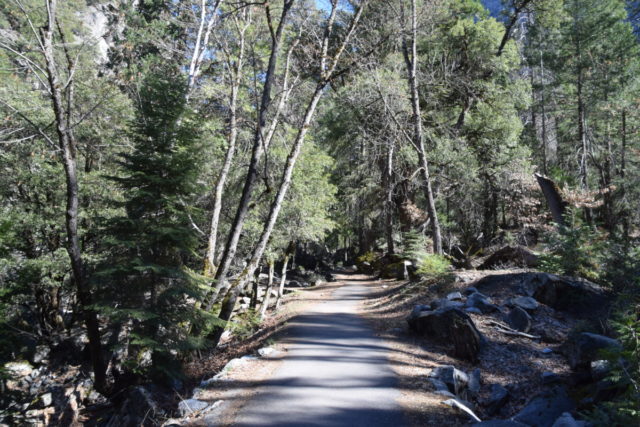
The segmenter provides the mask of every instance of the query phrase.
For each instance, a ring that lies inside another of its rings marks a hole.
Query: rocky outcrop
[[[602,359],[602,352],[619,350],[621,346],[617,340],[601,335],[586,332],[582,332],[571,337],[562,347],[562,351],[567,357],[569,364],[573,370],[578,370],[582,369],[587,370],[591,368],[591,363]]]
[[[519,412],[511,420],[518,422],[534,427],[551,427],[555,422],[563,413],[572,411],[575,406],[574,402],[568,397],[566,390],[561,386],[545,391],[535,397]]]
[[[477,268],[482,270],[493,269],[498,267],[509,266],[525,267],[532,268],[538,266],[538,255],[537,255],[527,248],[523,246],[506,246],[494,252]]]
[[[484,340],[469,315],[457,308],[453,307],[447,307],[434,310],[422,310],[423,306],[417,306],[407,319],[410,329],[420,335],[431,338],[443,344],[452,344],[454,356],[473,362],[477,361],[480,350]]]

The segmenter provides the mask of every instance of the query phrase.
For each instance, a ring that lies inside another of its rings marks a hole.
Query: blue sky
[[[497,16],[502,8],[501,0],[481,0],[485,7],[490,10],[492,16]],[[329,10],[330,6],[330,0],[316,0],[316,6],[320,9]]]

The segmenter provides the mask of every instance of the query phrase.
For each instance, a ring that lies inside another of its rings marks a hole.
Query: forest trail
[[[395,375],[389,366],[387,357],[388,349],[382,339],[378,338],[369,324],[357,314],[358,304],[369,292],[370,277],[362,275],[344,275],[337,278],[345,284],[334,291],[331,298],[292,320],[280,342],[287,348],[287,355],[273,376],[262,384],[256,396],[239,411],[235,426],[406,426],[402,411],[396,400],[400,395]]]

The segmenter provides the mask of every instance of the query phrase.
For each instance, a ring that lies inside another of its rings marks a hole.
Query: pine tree
[[[187,262],[198,246],[198,241],[190,218],[194,213],[187,200],[200,191],[197,180],[200,167],[198,122],[185,105],[185,85],[177,66],[152,58],[148,62],[140,89],[135,121],[131,124],[130,137],[133,144],[132,152],[123,154],[120,163],[123,174],[111,178],[122,192],[123,200],[113,202],[124,209],[124,214],[106,222],[105,230],[108,254],[97,275],[102,286],[107,285],[102,310],[118,322],[131,324],[129,343],[134,357],[128,361],[134,365],[144,351],[152,351],[152,372],[176,375],[176,370],[171,361],[178,352],[199,345],[198,341],[189,337],[188,325],[202,321],[204,316],[195,306],[201,295],[199,289],[199,277],[188,268]]]

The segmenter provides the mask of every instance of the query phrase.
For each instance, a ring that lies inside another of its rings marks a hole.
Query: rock
[[[532,323],[531,317],[525,310],[518,306],[516,306],[509,312],[505,319],[505,320],[510,327],[518,331],[527,333],[531,329]]]
[[[478,292],[469,295],[466,302],[466,307],[473,307],[478,309],[484,314],[490,313],[498,310],[497,306],[494,305],[488,297]]]
[[[53,403],[53,398],[52,393],[45,393],[39,397],[39,400],[43,408],[44,406],[45,408],[51,406]]]
[[[410,327],[420,315],[423,312],[431,311],[431,307],[428,305],[415,305],[410,314],[406,319],[409,324]]]
[[[140,425],[144,425],[145,420],[161,418],[165,416],[165,414],[161,407],[155,400],[150,390],[151,386],[135,386],[126,391],[127,396],[124,400],[118,411],[114,413],[107,423],[104,423],[105,427],[114,427]]]
[[[432,301],[430,305],[432,311],[438,309],[452,307],[461,309],[466,305],[460,301],[453,301],[446,298],[443,298]]]
[[[565,412],[555,421],[552,427],[584,427],[588,424],[583,421],[576,421],[573,417],[569,412]]]
[[[446,365],[444,366],[440,366],[432,370],[429,376],[433,379],[446,385],[447,389],[457,395],[461,395],[462,391],[466,388],[469,382],[469,378],[467,374],[450,365]]]
[[[194,399],[186,399],[188,400],[183,400],[178,404],[178,409],[182,417],[184,417],[202,411],[208,407],[209,403],[202,401]]]
[[[481,310],[475,307],[467,307],[463,310],[468,313],[479,314],[483,314]]]
[[[468,391],[474,396],[475,396],[480,392],[481,386],[481,373],[479,368],[477,368],[473,370],[469,376]]]
[[[502,267],[506,265],[531,268],[537,266],[538,262],[538,256],[526,247],[521,246],[506,246],[496,251],[483,262],[478,268],[482,270],[492,269],[498,267]]]
[[[512,418],[515,421],[523,423],[533,427],[547,427],[552,426],[559,416],[565,412],[572,411],[575,406],[572,400],[568,397],[565,389],[561,387],[557,387],[550,390],[544,391],[534,398],[521,410]]]
[[[463,295],[459,292],[451,292],[446,296],[447,300],[452,301],[459,301],[463,299]]]
[[[335,275],[331,273],[326,273],[324,276],[325,280],[328,282],[333,282],[337,281],[337,279]]]
[[[466,296],[468,296],[475,293],[479,293],[478,289],[474,287],[469,287],[463,291],[463,294]]]
[[[473,362],[477,361],[479,352],[484,339],[476,327],[469,315],[456,308],[444,308],[433,311],[421,311],[417,317],[411,317],[407,319],[410,328],[418,334],[428,337],[445,344],[453,344],[453,355]]]
[[[568,342],[563,345],[562,349],[566,356],[572,369],[576,370],[585,369],[589,369],[592,361],[602,359],[601,354],[602,350],[617,350],[621,348],[620,344],[617,340],[601,335],[586,332],[582,332],[570,338]]]
[[[542,350],[541,349],[541,353],[547,355],[553,353],[553,350],[552,349],[547,347]]]
[[[539,306],[539,304],[534,298],[525,296],[519,296],[510,300],[510,303],[515,306],[519,307],[530,312],[535,311]]]
[[[45,345],[39,345],[38,347],[37,345],[35,352],[33,356],[33,362],[36,364],[46,364],[48,361],[51,350],[49,346]]]
[[[492,384],[490,388],[490,395],[487,399],[485,403],[486,409],[487,414],[493,415],[499,411],[507,402],[509,397],[509,393],[507,389],[502,386],[498,384]]]
[[[437,378],[430,378],[429,380],[432,385],[433,386],[435,391],[445,391],[449,392],[449,389],[446,383],[441,380]]]
[[[265,347],[258,350],[258,355],[259,353],[260,357],[268,357],[276,354],[277,352],[278,351],[271,347]]]
[[[549,306],[557,310],[566,310],[572,312],[580,312],[581,309],[601,309],[605,304],[606,299],[605,294],[601,287],[585,280],[562,277],[546,273],[534,273],[525,275],[522,284],[528,295],[531,296],[541,303]]]
[[[28,362],[24,361],[16,361],[14,362],[9,362],[4,365],[4,369],[6,370],[8,374],[15,378],[23,378],[29,376],[33,372],[33,368]]]

